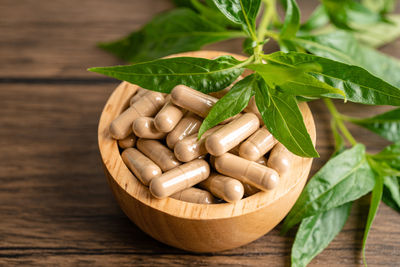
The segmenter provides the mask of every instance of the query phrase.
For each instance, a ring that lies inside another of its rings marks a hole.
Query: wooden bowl
[[[312,163],[312,158],[305,158],[297,157],[291,170],[281,178],[279,186],[270,192],[260,192],[234,203],[214,204],[194,204],[170,198],[160,200],[152,197],[148,189],[138,181],[122,161],[116,141],[112,139],[108,131],[111,121],[115,118],[127,107],[135,85],[123,82],[114,91],[105,106],[99,122],[98,135],[99,147],[105,172],[110,186],[114,195],[125,214],[142,230],[159,241],[184,250],[196,252],[215,252],[235,248],[256,240],[274,228],[286,215],[294,204],[305,185]],[[301,103],[300,105],[307,128],[314,142],[316,136],[314,122],[310,111],[306,103]],[[173,55],[209,58],[229,54],[224,52],[212,51],[200,51]],[[244,56],[232,55],[237,59],[244,60]]]

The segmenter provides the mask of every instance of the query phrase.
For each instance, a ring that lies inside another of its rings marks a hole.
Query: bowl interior
[[[312,162],[312,158],[307,158],[295,157],[294,167],[284,175],[281,178],[279,185],[273,190],[266,192],[260,192],[234,203],[210,204],[199,204],[186,202],[170,198],[160,200],[152,197],[147,187],[138,181],[122,161],[117,143],[109,134],[109,126],[112,120],[116,118],[129,104],[129,99],[133,94],[136,86],[123,81],[115,90],[110,97],[107,102],[102,113],[99,124],[98,133],[99,148],[104,166],[115,181],[126,193],[146,205],[160,211],[176,217],[202,220],[207,219],[209,220],[234,217],[254,212],[271,204],[280,199],[299,183],[305,183],[309,173]],[[304,120],[308,130],[314,143],[316,138],[314,122],[310,111],[306,103],[300,103],[299,107],[303,113]],[[179,54],[173,56],[186,56],[195,57],[212,58],[230,53],[215,51],[199,51]],[[247,59],[240,55],[230,54],[239,60]]]

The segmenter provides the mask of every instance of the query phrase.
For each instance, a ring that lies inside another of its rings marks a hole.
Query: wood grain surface
[[[279,236],[279,227],[253,243],[234,250],[209,254],[193,254],[161,244],[140,231],[122,212],[113,198],[103,173],[97,146],[97,125],[100,113],[108,97],[119,82],[84,71],[89,66],[111,65],[122,63],[95,47],[96,42],[114,39],[138,28],[156,13],[171,7],[170,0],[137,1],[75,0],[64,1],[0,0],[0,266],[26,265],[67,266],[133,266],[178,265],[217,266],[237,265],[258,266],[288,266],[290,261],[290,248],[295,232],[286,237]],[[344,229],[322,254],[316,257],[310,266],[361,266],[360,248],[369,199],[368,195],[354,205],[351,216]],[[368,240],[367,257],[370,266],[397,266],[400,261],[400,242],[399,215],[382,203]],[[329,128],[329,115],[321,102],[317,101],[311,104],[317,128],[317,148],[322,156],[313,163],[313,173],[322,166],[332,151],[333,143]],[[366,144],[371,152],[379,151],[387,142],[377,136],[357,127],[350,127],[357,139]],[[367,116],[387,110],[387,107],[365,107],[337,102],[339,109],[345,113],[357,116]],[[241,41],[232,41],[210,46],[206,48],[240,53]],[[382,48],[387,53],[400,57],[400,41]],[[305,14],[309,14],[316,1],[299,1]]]

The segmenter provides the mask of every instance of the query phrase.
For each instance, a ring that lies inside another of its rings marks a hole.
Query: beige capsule
[[[223,174],[237,179],[244,183],[247,183],[262,190],[268,190],[272,189],[276,187],[279,181],[279,174],[275,170],[254,162],[229,153],[226,153],[221,156],[215,158],[215,167],[218,172]]]
[[[145,94],[149,91],[143,88],[138,88],[138,90],[135,95],[132,96],[130,100],[130,105],[131,105],[137,101]]]
[[[236,146],[245,139],[256,131],[259,127],[259,121],[256,115],[252,113],[245,113],[229,123],[225,125],[209,136],[206,141],[206,146],[207,150],[211,155],[218,156],[222,155]]]
[[[177,85],[171,92],[171,99],[174,104],[192,112],[200,117],[205,118],[208,114],[212,107],[219,99],[211,96],[200,92],[184,85]]]
[[[155,115],[164,103],[164,97],[162,93],[149,91],[127,109],[111,122],[109,130],[112,137],[118,140],[123,139],[132,133],[132,123],[138,118],[144,116],[151,116]]]
[[[123,149],[127,148],[134,147],[136,142],[137,137],[133,134],[130,134],[129,136],[123,139],[119,140],[118,141],[118,145]]]
[[[175,155],[180,161],[184,162],[188,162],[201,156],[207,154],[207,150],[205,146],[205,142],[207,137],[217,130],[223,126],[215,126],[205,132],[198,141],[198,134],[196,133],[185,138],[177,142],[174,148]]]
[[[173,194],[169,197],[179,200],[181,200],[187,202],[202,204],[211,204],[216,203],[216,201],[211,193],[205,190],[200,189],[192,187],[190,188],[189,188]]]
[[[208,164],[205,160],[197,159],[195,160],[184,164],[177,167],[166,172],[160,176],[152,180],[150,184],[150,191],[155,197],[160,198],[164,198],[182,190],[189,188],[198,183],[208,178],[210,173],[210,169]]]
[[[154,118],[148,117],[138,117],[133,123],[132,128],[135,135],[141,138],[154,139],[161,139],[165,137],[167,133],[159,132],[155,127],[154,122]]]
[[[170,101],[169,100],[157,114],[155,117],[154,124],[155,122],[155,127],[161,132],[171,132],[179,122],[183,116],[185,112],[185,110],[175,105]]]
[[[297,156],[288,150],[287,150],[285,146],[278,142],[271,151],[269,158],[267,162],[267,166],[275,170],[282,176],[286,174],[291,168],[293,168],[292,164],[295,160]]]
[[[157,164],[162,170],[164,172],[174,168],[181,164],[177,159],[172,151],[165,146],[161,142],[154,140],[139,138],[137,142],[137,149],[139,150]]]
[[[162,173],[161,169],[151,160],[141,153],[141,152],[134,148],[126,148],[122,153],[122,158],[125,164],[137,177],[143,184],[147,186],[150,182],[150,181],[156,177],[159,177]]]
[[[180,121],[174,129],[174,130],[167,134],[166,142],[169,148],[172,149],[174,148],[175,144],[179,141],[192,134],[197,133],[201,125],[202,121],[198,116],[190,112],[188,112]]]
[[[210,177],[200,183],[199,186],[211,192],[215,196],[224,200],[228,202],[234,202],[238,201],[243,198],[244,192],[244,188],[241,182],[233,178],[219,174],[213,173]]]
[[[239,151],[239,155],[244,158],[253,161],[257,160],[268,152],[277,142],[277,141],[268,130],[264,126],[259,129],[240,145]]]

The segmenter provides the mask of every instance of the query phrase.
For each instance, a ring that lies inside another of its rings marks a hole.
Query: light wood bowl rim
[[[100,117],[98,129],[98,140],[99,148],[104,167],[119,186],[133,198],[154,209],[175,217],[196,220],[207,220],[226,219],[251,213],[256,212],[277,201],[283,197],[293,188],[299,183],[304,182],[303,179],[307,179],[310,168],[312,162],[312,158],[303,158],[304,164],[301,174],[293,185],[276,195],[276,189],[268,192],[260,192],[245,198],[235,203],[203,204],[191,203],[169,198],[160,200],[151,196],[148,188],[139,182],[125,165],[121,158],[116,140],[112,139],[108,131],[109,123],[128,106],[129,98],[129,93],[135,85],[122,82],[113,92],[107,101]],[[218,51],[204,51],[190,52],[177,54],[172,56],[186,56],[212,58],[223,55],[231,55],[240,60],[244,60],[247,58],[240,55]],[[121,98],[125,98],[124,105],[114,105],[115,102],[121,102]],[[312,116],[311,117],[313,126],[315,126]],[[111,112],[115,116],[110,116]],[[314,134],[313,139],[315,139],[315,129]]]

